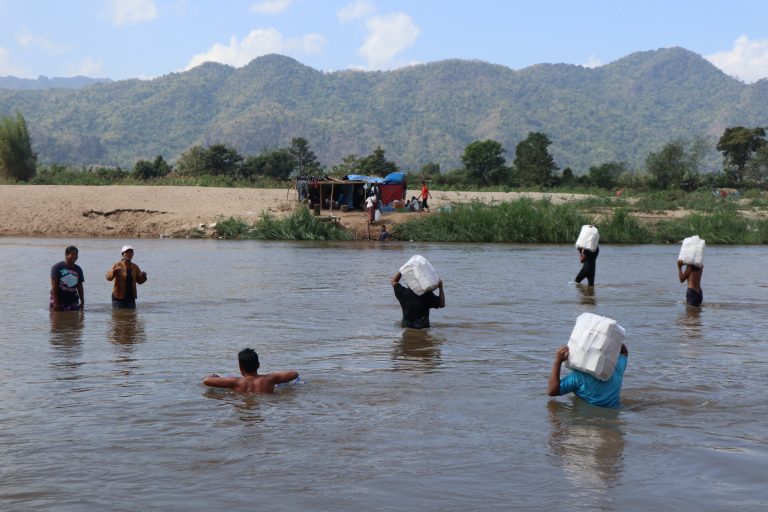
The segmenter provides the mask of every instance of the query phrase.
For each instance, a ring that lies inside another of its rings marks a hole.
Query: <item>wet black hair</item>
[[[258,355],[252,348],[245,348],[238,353],[238,358],[239,364],[242,370],[246,373],[255,373],[259,369],[260,365]]]
[[[79,255],[79,252],[76,246],[71,245],[71,246],[66,247],[65,251],[65,255],[67,255],[71,253],[78,253]]]

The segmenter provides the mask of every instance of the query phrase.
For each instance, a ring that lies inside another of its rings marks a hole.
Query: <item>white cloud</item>
[[[407,14],[401,12],[388,15],[371,18],[365,23],[368,33],[364,44],[357,52],[368,61],[367,69],[384,69],[391,66],[392,61],[396,55],[414,44],[421,31]]]
[[[337,11],[337,17],[343,24],[354,20],[372,15],[376,10],[375,5],[367,0],[356,0]]]
[[[260,2],[253,4],[250,9],[253,12],[274,15],[279,14],[290,6],[293,0],[265,0]]]
[[[6,49],[0,46],[0,76],[7,76],[26,77],[27,75],[24,70],[16,65],[11,57],[11,53]]]
[[[594,55],[590,55],[586,63],[582,65],[588,68],[594,68],[602,66],[604,64],[602,60],[596,56]]]
[[[768,77],[768,39],[760,39],[750,40],[747,35],[742,35],[735,41],[732,50],[718,52],[706,57],[711,63],[728,74],[749,83]]]
[[[186,66],[187,70],[206,62],[217,62],[238,67],[242,67],[258,56],[274,53],[294,55],[301,54],[313,54],[321,52],[325,44],[325,38],[320,34],[310,34],[297,38],[284,38],[280,32],[273,28],[252,30],[241,42],[236,36],[231,37],[228,45],[215,43],[208,52],[195,55]]]
[[[157,18],[158,11],[154,0],[111,0],[109,11],[109,16],[111,20],[115,25],[120,26],[129,24],[147,22]]]
[[[64,45],[56,44],[46,37],[41,35],[31,34],[26,27],[22,27],[20,31],[16,35],[16,40],[19,45],[23,47],[32,46],[38,47],[51,54],[58,54],[66,52],[70,50],[70,48]]]
[[[102,64],[88,57],[87,57],[79,61],[66,64],[66,72],[65,76],[78,76],[97,77],[102,76],[103,71]]]

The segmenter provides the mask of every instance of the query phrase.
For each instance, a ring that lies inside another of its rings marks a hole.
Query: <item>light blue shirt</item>
[[[620,392],[622,384],[623,376],[627,363],[627,357],[624,355],[619,355],[614,372],[610,379],[606,381],[602,381],[589,374],[577,370],[573,370],[560,381],[559,395],[563,395],[572,392],[582,399],[591,404],[611,408],[619,408],[620,404]]]

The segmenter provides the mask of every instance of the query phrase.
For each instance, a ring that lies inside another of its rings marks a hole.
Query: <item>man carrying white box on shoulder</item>
[[[580,398],[593,405],[612,408],[620,408],[620,392],[627,363],[628,351],[623,341],[625,330],[612,319],[590,313],[583,313],[577,320],[567,346],[562,347],[557,350],[548,383],[548,395],[553,396],[561,396],[572,392]],[[564,378],[560,379],[561,365],[565,362],[571,370]]]

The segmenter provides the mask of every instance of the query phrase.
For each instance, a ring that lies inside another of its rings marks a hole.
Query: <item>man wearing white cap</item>
[[[113,308],[124,309],[134,309],[137,296],[137,284],[142,284],[147,281],[147,274],[140,269],[132,260],[134,253],[134,249],[129,245],[124,245],[121,250],[122,256],[122,260],[114,264],[111,270],[107,272],[106,277],[108,281],[114,281],[114,285],[112,295],[112,302]]]

